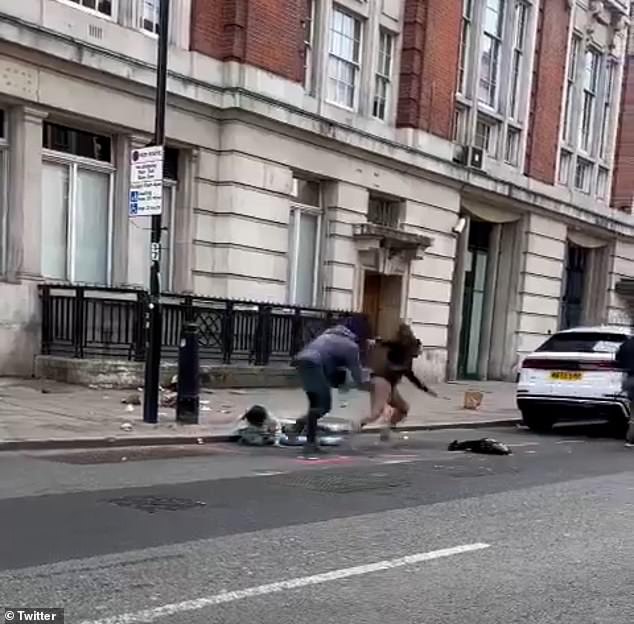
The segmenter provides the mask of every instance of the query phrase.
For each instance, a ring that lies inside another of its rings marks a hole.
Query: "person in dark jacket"
[[[634,335],[622,344],[617,352],[615,359],[618,365],[624,371],[623,392],[628,396],[630,417],[628,430],[626,436],[626,446],[630,447],[634,447],[634,419],[632,416],[632,409],[634,405]]]
[[[371,361],[370,416],[359,424],[360,428],[378,420],[384,413],[387,407],[391,407],[391,413],[389,419],[381,433],[383,439],[389,438],[390,432],[394,428],[407,417],[409,410],[409,405],[398,390],[398,386],[403,377],[409,380],[415,387],[433,396],[438,395],[416,376],[413,370],[413,360],[420,355],[421,347],[420,340],[416,339],[409,325],[405,323],[401,323],[394,336],[388,340],[377,340],[374,349],[374,356]]]
[[[332,405],[331,388],[343,385],[349,372],[356,386],[360,386],[362,382],[362,372],[360,358],[360,349],[357,336],[351,329],[354,325],[354,320],[350,319],[345,323],[328,329],[307,345],[295,358],[295,364],[309,404],[308,413],[296,421],[295,431],[299,435],[305,428],[307,438],[305,450],[309,452],[319,452],[316,437],[318,419],[330,412]]]

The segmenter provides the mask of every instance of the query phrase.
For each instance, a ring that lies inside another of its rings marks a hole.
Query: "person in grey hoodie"
[[[332,405],[331,388],[344,385],[348,370],[356,386],[362,385],[362,371],[360,357],[359,339],[351,328],[355,328],[355,319],[349,319],[343,324],[337,325],[325,331],[301,350],[295,358],[295,365],[308,400],[309,406],[308,413],[296,421],[295,431],[298,435],[306,429],[306,443],[305,450],[310,453],[319,451],[316,436],[318,419],[330,412]]]

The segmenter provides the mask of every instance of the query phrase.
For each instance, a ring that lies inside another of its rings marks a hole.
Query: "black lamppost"
[[[158,422],[162,324],[162,313],[160,303],[160,273],[162,220],[160,214],[151,216],[151,247],[150,292],[146,321],[147,338],[148,342],[146,353],[143,418],[144,422],[151,423]],[[164,146],[167,85],[167,72],[169,25],[169,0],[160,0],[158,44],[157,77],[154,146]]]

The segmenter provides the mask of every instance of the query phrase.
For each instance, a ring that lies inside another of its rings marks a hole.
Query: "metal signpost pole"
[[[148,346],[146,354],[143,420],[148,423],[157,423],[158,419],[162,324],[162,313],[160,305],[160,270],[161,248],[161,214],[152,214],[150,288],[149,309],[147,315],[147,334]],[[169,0],[160,0],[160,7],[158,46],[157,81],[154,145],[163,147],[165,138],[165,128],[169,16]]]

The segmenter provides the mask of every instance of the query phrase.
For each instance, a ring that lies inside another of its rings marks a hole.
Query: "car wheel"
[[[552,417],[546,417],[532,410],[526,409],[522,409],[522,418],[524,425],[528,427],[530,430],[538,432],[547,432],[551,430],[555,421]]]
[[[617,417],[609,420],[609,427],[612,433],[616,437],[621,438],[625,438],[628,431],[629,425],[629,421],[624,418]]]

